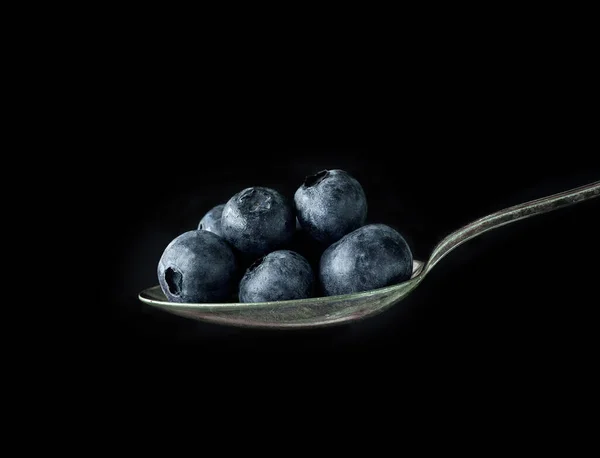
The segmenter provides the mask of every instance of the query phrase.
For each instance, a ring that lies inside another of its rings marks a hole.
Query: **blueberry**
[[[200,230],[205,230],[216,234],[222,237],[221,224],[221,217],[225,204],[221,204],[214,207],[207,212],[202,218],[199,223],[198,228]]]
[[[357,180],[345,171],[334,168],[334,170],[324,170],[306,178],[303,184],[295,193],[294,198],[298,219],[302,227],[310,236],[324,245],[328,245],[340,239],[345,235],[365,224],[367,216],[367,200],[363,188]]]
[[[202,230],[193,230],[181,234],[171,241],[165,249],[159,261],[157,270],[160,287],[167,298],[170,302],[218,302],[229,301],[236,286],[236,260],[232,249],[223,238],[211,232]]]
[[[314,273],[308,262],[302,255],[290,250],[276,250],[257,260],[248,268],[239,285],[239,296],[240,302],[263,302],[287,300],[308,298],[313,296],[316,280]]]
[[[402,282],[409,279],[412,273],[412,253],[406,241],[395,229],[383,224],[369,224],[353,231],[326,249],[321,257],[319,271],[319,278],[324,294],[328,296],[346,294],[375,289]]]
[[[274,189],[263,187],[249,187],[236,194],[226,203],[221,217],[222,233],[224,238],[241,253],[255,258],[284,247],[290,243],[295,231],[295,214],[293,206],[284,196]]]

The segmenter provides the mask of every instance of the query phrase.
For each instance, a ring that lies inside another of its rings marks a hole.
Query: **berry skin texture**
[[[157,271],[160,286],[168,301],[184,303],[201,303],[230,301],[236,286],[236,260],[233,250],[221,237],[211,232],[203,230],[193,230],[181,234],[171,241],[164,250],[158,264]]]
[[[356,179],[343,170],[335,169],[333,170],[324,170],[306,178],[303,184],[296,191],[294,197],[298,220],[303,229],[314,239],[327,246],[337,241],[347,234],[364,225],[366,221],[368,208],[366,196],[362,187]]]
[[[255,258],[284,247],[290,243],[294,235],[295,229],[295,213],[292,203],[276,190],[264,187],[251,187],[243,190],[233,196],[225,205],[221,219],[221,228],[223,236],[228,242],[246,257],[251,256]]]
[[[248,269],[240,282],[239,291],[240,302],[266,302],[308,298],[314,296],[316,278],[310,264],[302,255],[290,250],[277,250],[255,261]]]
[[[371,290],[399,283],[410,279],[412,273],[413,261],[412,253],[406,241],[395,229],[383,224],[369,224],[353,231],[326,249],[321,257],[319,269],[319,279],[323,292],[326,296],[347,294]]]
[[[222,237],[221,224],[221,218],[222,214],[225,204],[221,204],[216,206],[211,209],[204,215],[200,221],[198,226],[198,230],[205,230],[216,234]]]

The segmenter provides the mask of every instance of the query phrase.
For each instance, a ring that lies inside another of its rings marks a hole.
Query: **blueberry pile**
[[[403,236],[390,226],[382,224],[366,224],[368,207],[365,193],[359,182],[344,170],[324,170],[306,178],[290,200],[274,189],[259,186],[243,189],[227,201],[212,208],[201,218],[197,228],[179,235],[166,246],[159,261],[157,271],[160,286],[168,301],[186,303],[242,302],[267,302],[346,294],[370,290],[402,282],[411,277],[413,260],[411,251]]]

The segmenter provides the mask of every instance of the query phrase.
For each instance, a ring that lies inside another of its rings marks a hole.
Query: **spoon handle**
[[[600,180],[592,183],[576,188],[513,206],[504,209],[478,219],[455,231],[447,236],[434,248],[428,261],[423,270],[423,274],[432,268],[446,255],[455,248],[475,237],[488,231],[528,217],[544,213],[564,207],[589,199],[600,196]]]

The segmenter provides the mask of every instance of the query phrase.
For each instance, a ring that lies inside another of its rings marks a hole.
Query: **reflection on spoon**
[[[445,237],[434,249],[426,262],[414,260],[412,276],[407,282],[375,290],[339,296],[331,296],[287,301],[252,303],[191,304],[168,302],[158,285],[140,292],[138,297],[142,302],[180,316],[203,321],[238,326],[264,328],[301,328],[333,325],[361,319],[381,312],[399,302],[420,284],[429,272],[444,256],[463,243],[481,234],[504,225],[600,196],[600,181],[570,190],[507,208],[481,218],[461,228]]]

